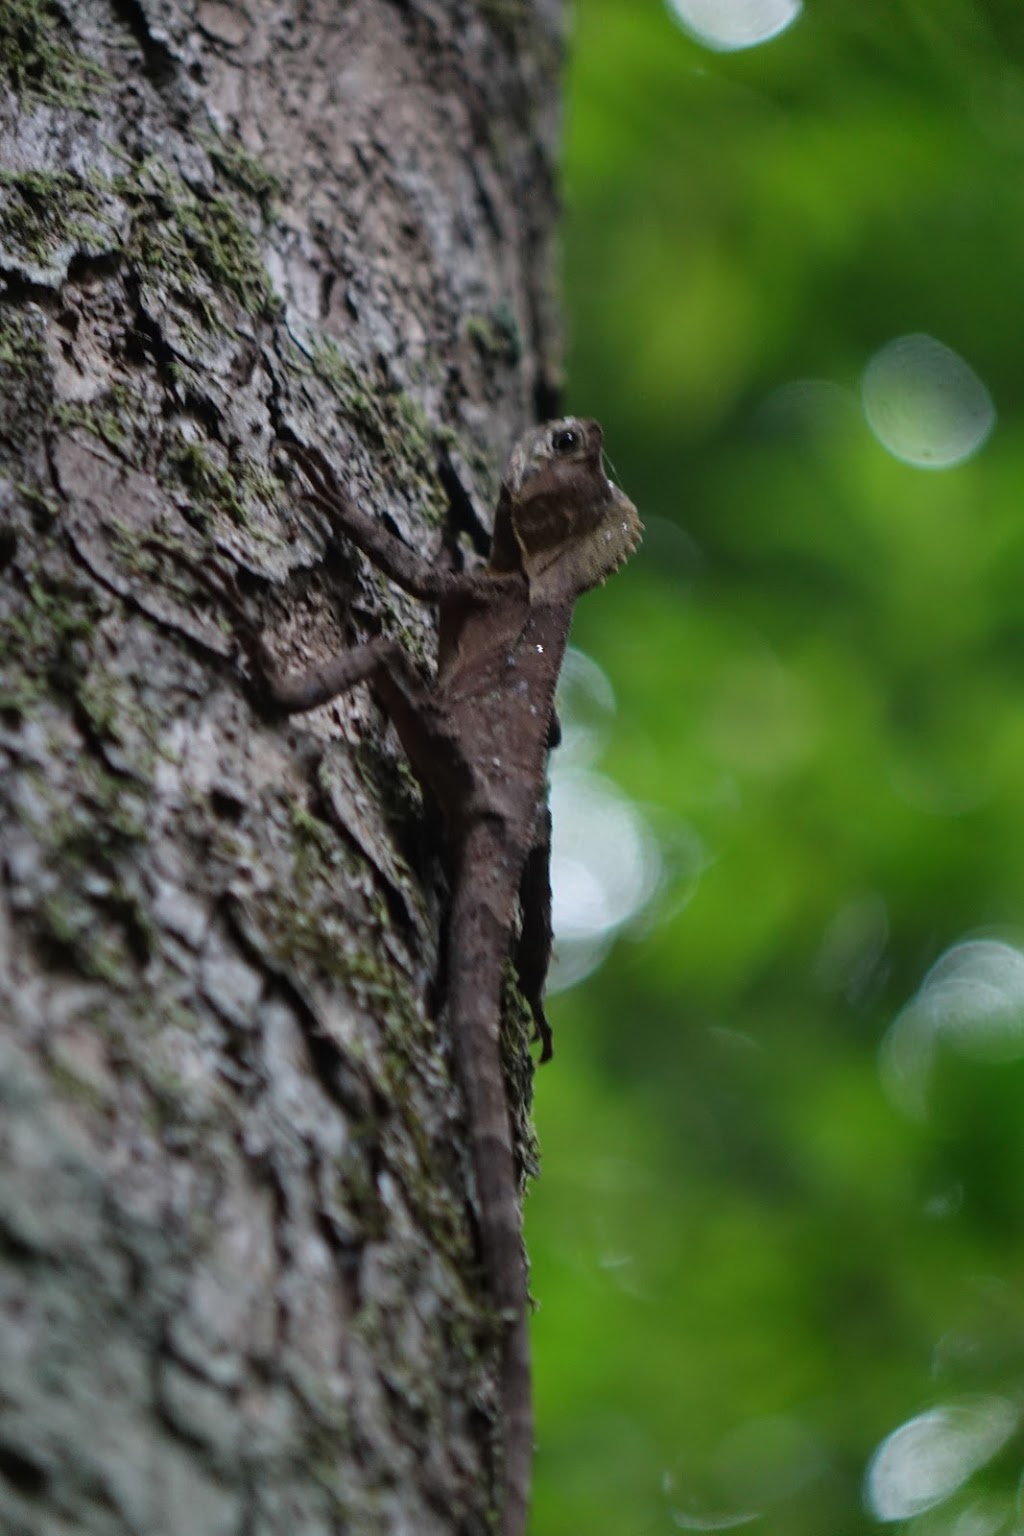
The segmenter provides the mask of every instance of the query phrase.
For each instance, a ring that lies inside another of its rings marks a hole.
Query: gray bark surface
[[[358,499],[425,552],[481,541],[507,445],[552,399],[560,348],[549,291],[560,0],[5,0],[0,9],[0,1530],[7,1536],[385,1536],[486,1532],[493,1511],[496,1341],[474,1239],[466,1126],[437,995],[443,873],[402,753],[363,689],[289,723],[262,711],[213,599],[190,572],[214,558],[234,568],[278,658],[299,666],[376,632],[398,636],[421,659],[434,654],[433,618],[336,542],[271,449],[281,434],[320,446]],[[522,1144],[530,1078],[523,1027],[511,1050]]]

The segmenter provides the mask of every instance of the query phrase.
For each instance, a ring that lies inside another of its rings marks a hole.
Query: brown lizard
[[[500,1395],[503,1432],[501,1536],[522,1536],[527,1521],[533,1436],[527,1321],[528,1295],[515,1158],[499,1048],[502,982],[521,906],[520,933],[514,957],[547,1060],[552,1043],[541,1000],[551,945],[546,755],[557,734],[554,695],[576,598],[613,572],[633,552],[642,531],[636,508],[604,474],[601,427],[594,421],[565,418],[531,430],[514,447],[501,485],[489,564],[476,572],[455,572],[429,563],[356,506],[336,484],[320,455],[285,442],[280,446],[301,465],[314,504],[398,586],[440,609],[439,650],[434,684],[426,684],[399,642],[378,637],[298,676],[283,675],[245,617],[235,588],[225,591],[247,649],[278,707],[290,713],[310,710],[364,680],[396,728],[414,770],[442,815],[452,878],[446,1006],[467,1113],[481,1254],[491,1300],[501,1320]]]

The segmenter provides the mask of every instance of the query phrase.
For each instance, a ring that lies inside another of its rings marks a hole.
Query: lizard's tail
[[[527,1280],[511,1127],[500,1053],[500,1006],[502,975],[523,860],[518,848],[509,847],[502,825],[482,819],[471,826],[464,845],[450,921],[451,945],[449,1007],[467,1111],[474,1170],[481,1252],[493,1307],[502,1320],[499,1412],[502,1423],[503,1456],[501,1536],[525,1536],[533,1444],[527,1319]]]
[[[502,1428],[501,1492],[502,1496],[500,1536],[525,1536],[528,1515],[533,1449],[533,1425],[528,1321],[528,1290],[507,1112],[501,1104],[501,1136],[475,1138],[481,1240],[493,1302],[503,1321],[499,1363],[499,1410]]]
[[[503,1347],[501,1370],[502,1392],[506,1415],[505,1450],[503,1476],[504,1492],[500,1536],[524,1536],[527,1525],[533,1449],[533,1429],[531,1399],[531,1373],[527,1318],[521,1308],[516,1319],[509,1324]]]

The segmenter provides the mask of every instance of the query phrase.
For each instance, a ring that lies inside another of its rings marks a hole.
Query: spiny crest
[[[502,542],[506,558],[509,531],[513,538],[534,600],[557,602],[571,599],[608,578],[636,549],[643,530],[635,507],[620,489],[609,481],[603,467],[601,429],[596,421],[566,417],[529,431],[512,450],[503,484],[501,511],[509,523],[496,529],[495,548]]]

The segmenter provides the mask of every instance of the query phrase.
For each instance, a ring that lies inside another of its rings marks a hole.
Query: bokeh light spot
[[[868,423],[881,444],[898,459],[920,468],[945,469],[963,462],[981,447],[994,426],[996,415],[991,396],[980,378],[957,353],[929,335],[915,334],[895,338],[880,349],[866,366],[862,386],[862,401]]]
[[[609,735],[616,707],[615,695],[607,676],[596,662],[580,650],[570,646],[566,651],[558,684],[557,702],[562,728],[562,736],[557,755],[559,769],[581,767],[594,762],[600,754]]]
[[[640,814],[616,786],[589,770],[556,771],[552,772],[551,799],[553,826],[551,870],[556,955],[549,986],[552,991],[574,984],[599,964],[617,931],[647,904],[660,883],[661,862],[656,842]]]
[[[658,842],[643,815],[616,785],[592,769],[608,734],[615,711],[615,694],[603,670],[587,655],[570,646],[566,654],[556,700],[562,728],[562,742],[552,761],[550,799],[553,825],[551,861],[552,909],[555,949],[547,988],[553,992],[575,985],[601,964],[619,930],[643,911],[663,881],[663,862]]]
[[[862,424],[859,400],[853,391],[827,378],[804,377],[792,379],[774,389],[758,406],[755,413],[755,421],[764,430],[778,434],[799,435],[812,440],[827,440]]]
[[[662,1490],[667,1502],[667,1512],[672,1525],[676,1529],[697,1533],[727,1531],[752,1523],[760,1518],[761,1511],[756,1509],[732,1510],[709,1507],[703,1499],[692,1493],[687,1493],[674,1472],[667,1470],[662,1475]]]
[[[669,0],[669,8],[686,30],[705,46],[720,51],[736,51],[769,41],[790,26],[802,11],[802,0]]]
[[[903,1424],[883,1441],[872,1458],[866,1474],[865,1495],[869,1509],[881,1521],[908,1520],[940,1504],[956,1492],[968,1478],[994,1456],[1014,1432],[1019,1418],[1018,1410],[1009,1400],[999,1397],[982,1397],[933,1408]]]
[[[971,1059],[1000,1063],[1024,1057],[1024,954],[1012,945],[996,940],[970,940],[951,947],[930,969],[916,995],[894,1020],[882,1043],[879,1063],[884,1088],[894,1103],[910,1115],[923,1119],[927,1109],[927,1089],[935,1052],[940,1039]]]
[[[794,1418],[783,1416],[773,1416],[748,1421],[737,1427],[721,1443],[715,1459],[715,1470],[722,1486],[727,1487],[736,1501],[754,1506],[769,1506],[789,1497],[821,1474],[827,1467],[827,1456],[818,1439],[808,1427]]]

